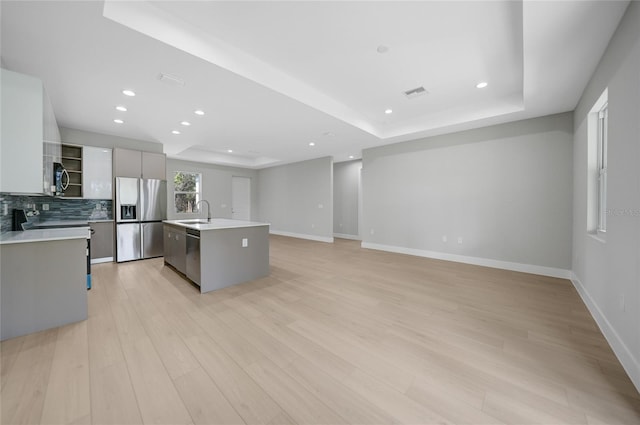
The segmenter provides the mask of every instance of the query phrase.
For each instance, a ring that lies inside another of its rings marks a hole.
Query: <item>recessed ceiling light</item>
[[[186,126],[190,126],[191,124],[191,123],[187,121],[183,121],[182,120],[181,125]]]
[[[127,108],[123,106],[116,106],[116,108],[115,109],[122,112],[126,112],[127,110]]]
[[[123,120],[119,119],[114,119],[113,121],[118,124],[123,124],[124,122]]]
[[[228,149],[227,152],[229,153],[233,153],[233,150],[232,149]]]
[[[311,147],[315,146],[315,143],[314,142],[310,142],[309,145],[309,146],[313,146]]]
[[[172,134],[178,135],[179,133],[180,135],[180,131],[176,130],[172,130]]]
[[[132,90],[131,90],[126,89],[121,92],[124,94],[124,95],[132,97],[136,95]]]
[[[350,154],[349,159],[354,159],[354,157],[355,156],[351,155]]]
[[[481,82],[476,85],[477,88],[484,88],[488,86],[488,83],[486,82]]]
[[[379,45],[376,50],[378,51],[376,52],[383,54],[388,52],[389,51],[389,47],[384,45]]]
[[[201,116],[205,115],[204,111],[200,110],[196,110],[193,112],[197,115]]]
[[[393,110],[391,109],[387,109],[383,112],[385,112],[385,114],[392,114],[393,112]]]

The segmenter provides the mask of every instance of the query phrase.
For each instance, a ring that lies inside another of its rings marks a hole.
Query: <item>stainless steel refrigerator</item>
[[[162,220],[166,219],[166,180],[115,177],[116,197],[116,260],[120,262],[163,256],[163,227]]]

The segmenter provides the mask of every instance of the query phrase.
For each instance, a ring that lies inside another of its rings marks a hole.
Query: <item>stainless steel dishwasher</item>
[[[199,286],[201,282],[201,272],[200,233],[198,230],[186,229],[186,274],[189,279]]]

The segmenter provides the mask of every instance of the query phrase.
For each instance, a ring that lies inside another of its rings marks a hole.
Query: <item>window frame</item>
[[[173,178],[173,192],[174,210],[176,214],[196,214],[200,212],[196,207],[197,203],[202,199],[202,173],[194,171],[185,171],[175,170]],[[176,190],[176,184],[175,180],[178,174],[189,174],[197,176],[196,183],[196,191],[184,191]],[[176,201],[176,196],[181,194],[195,194],[195,202],[192,208],[192,211],[178,211],[178,205]]]
[[[597,226],[597,233],[602,234],[606,233],[607,216],[607,187],[608,135],[608,103],[607,101],[598,112],[597,152],[598,184],[598,196],[597,203],[598,207]]]

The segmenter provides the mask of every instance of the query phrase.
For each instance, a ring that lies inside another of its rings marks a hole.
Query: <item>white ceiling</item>
[[[162,143],[169,157],[254,168],[332,155],[337,161],[360,157],[362,149],[431,135],[573,110],[629,2],[625,1],[412,1],[311,2],[123,1],[66,2],[1,1],[1,53],[3,67],[40,77],[50,95],[59,125],[79,129]],[[179,77],[185,85],[170,85],[157,79],[161,72]],[[407,100],[403,92],[423,85],[428,94]],[[129,99],[120,92],[127,87],[138,94]],[[115,105],[126,105],[128,112],[116,112]],[[474,86],[483,80],[489,83],[483,90]],[[204,109],[206,116],[195,116],[194,109]],[[184,119],[193,123],[188,128],[179,124]],[[114,124],[115,117],[126,123]],[[386,53],[376,51],[384,45]]]

